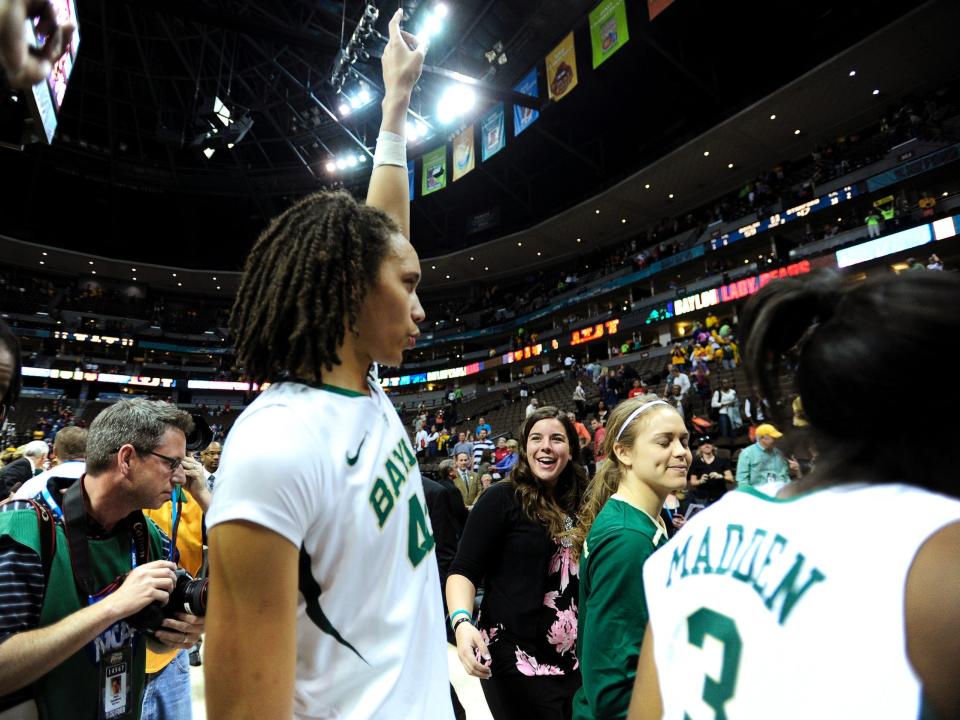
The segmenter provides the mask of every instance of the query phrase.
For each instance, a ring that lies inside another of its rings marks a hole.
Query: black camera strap
[[[89,597],[95,596],[98,589],[91,569],[88,542],[88,519],[83,497],[83,477],[68,488],[63,498],[63,512],[64,528],[70,552],[70,558],[75,581],[83,592]],[[125,521],[131,534],[134,552],[137,565],[145,564],[149,558],[148,535],[146,520],[141,512],[137,510],[130,514]]]

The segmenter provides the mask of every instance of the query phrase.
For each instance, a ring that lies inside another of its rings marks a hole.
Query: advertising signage
[[[724,285],[685,297],[674,302],[674,312],[676,316],[728,302],[748,297],[773,280],[780,278],[789,277],[805,274],[811,271],[811,263],[807,259],[769,272],[746,278]]]
[[[613,319],[608,321],[574,331],[572,332],[571,337],[570,344],[574,346],[596,340],[608,335],[613,335],[617,333],[620,322],[620,319]]]

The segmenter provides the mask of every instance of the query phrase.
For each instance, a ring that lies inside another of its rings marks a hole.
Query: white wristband
[[[383,165],[391,165],[406,168],[407,164],[406,149],[406,141],[403,136],[387,131],[381,131],[378,137],[374,157],[373,168]]]

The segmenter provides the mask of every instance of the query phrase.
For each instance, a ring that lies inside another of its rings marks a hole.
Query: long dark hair
[[[518,461],[510,473],[508,481],[514,488],[524,513],[530,520],[546,527],[551,537],[557,539],[573,536],[573,530],[566,527],[567,516],[574,520],[579,512],[583,488],[586,484],[587,477],[581,461],[578,436],[575,427],[564,412],[553,406],[544,406],[534,411],[524,422],[520,430]],[[571,454],[570,460],[558,478],[552,503],[531,470],[526,452],[526,443],[533,426],[542,419],[555,419],[561,422],[564,428]]]
[[[308,196],[275,218],[255,243],[247,259],[230,320],[238,357],[247,376],[254,381],[275,380],[305,368],[319,380],[321,373],[340,363],[337,351],[347,332],[354,329],[364,299],[389,251],[389,237],[400,229],[383,211],[361,204],[346,192],[322,192]]]
[[[837,273],[823,272],[804,278],[783,278],[767,285],[747,304],[742,317],[742,332],[747,339],[744,356],[748,377],[761,396],[767,398],[774,418],[785,422],[790,403],[784,401],[780,379],[784,358],[793,355],[797,364],[796,386],[819,453],[813,483],[830,483],[849,481],[904,482],[960,498],[960,486],[949,471],[960,422],[952,389],[938,386],[921,393],[905,392],[905,386],[931,375],[931,363],[939,360],[946,344],[960,332],[960,278],[939,272],[914,272],[880,277],[846,286]]]
[[[4,346],[10,353],[12,357],[13,370],[9,385],[0,400],[0,404],[7,407],[15,405],[19,398],[22,384],[22,363],[19,342],[5,321],[0,318],[0,345]]]

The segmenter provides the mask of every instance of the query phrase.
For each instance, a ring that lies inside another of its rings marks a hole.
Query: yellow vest
[[[179,565],[195,577],[202,567],[202,531],[203,513],[199,505],[188,493],[180,490],[183,499],[176,546],[180,554]],[[171,516],[173,506],[171,500],[154,510],[144,510],[144,514],[151,519],[169,536],[172,531]],[[167,653],[154,653],[148,647],[146,669],[146,673],[155,673],[165,668],[177,654],[178,650],[173,650]]]

